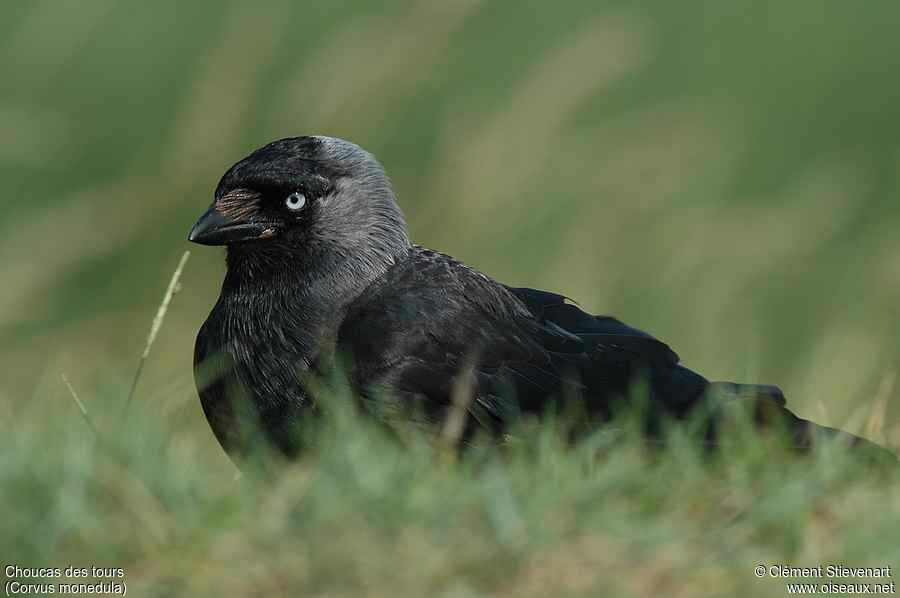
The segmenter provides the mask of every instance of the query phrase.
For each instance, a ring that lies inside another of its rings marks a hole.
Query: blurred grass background
[[[196,2],[85,0],[77,3],[9,1],[0,6],[0,165],[4,214],[0,230],[0,418],[15,425],[25,412],[83,427],[59,377],[65,371],[102,426],[119,424],[95,405],[126,394],[149,324],[194,219],[207,207],[219,175],[252,149],[278,137],[315,133],[346,137],[376,154],[388,170],[417,242],[452,254],[505,283],[564,292],[595,313],[611,313],[668,341],[687,364],[711,378],[778,384],[799,414],[900,447],[900,410],[895,382],[900,350],[900,133],[900,6],[895,2],[777,1],[482,2]],[[217,297],[224,266],[221,251],[196,247],[136,395],[192,463],[227,477],[232,469],[205,424],[193,386],[191,364],[194,335]]]

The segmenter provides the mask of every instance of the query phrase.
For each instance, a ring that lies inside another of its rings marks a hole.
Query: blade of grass
[[[460,373],[453,388],[452,405],[442,428],[439,441],[447,450],[456,448],[464,432],[468,412],[475,398],[474,379],[474,369],[473,365],[467,365]]]
[[[180,260],[172,276],[165,294],[160,304],[151,326],[146,342],[145,348],[139,362],[124,406],[123,411],[127,411],[130,405],[141,376],[142,372],[158,333],[162,325],[170,303],[172,298],[179,289],[179,280],[184,267],[190,255],[190,251],[185,251]]]
[[[884,431],[888,399],[893,395],[896,379],[896,371],[890,370],[883,375],[874,399],[871,405],[869,417],[864,428],[866,436],[871,439],[882,440],[885,438]]]
[[[87,425],[95,437],[99,437],[99,432],[89,416],[86,408],[78,396],[74,388],[70,382],[66,374],[62,372],[61,377],[78,409]]]

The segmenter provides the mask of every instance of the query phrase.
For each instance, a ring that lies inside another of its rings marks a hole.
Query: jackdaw
[[[310,376],[334,367],[336,356],[348,356],[347,374],[355,394],[374,413],[392,412],[439,429],[453,413],[463,413],[459,436],[464,443],[480,429],[500,437],[524,417],[540,416],[551,406],[564,410],[576,403],[581,412],[577,427],[592,431],[611,419],[617,406],[629,402],[636,384],[642,384],[647,436],[656,437],[663,422],[685,419],[703,409],[710,414],[700,441],[710,444],[720,441],[714,424],[723,412],[743,407],[762,428],[778,421],[798,448],[808,448],[816,437],[842,438],[851,444],[884,451],[866,440],[800,419],[787,409],[782,391],[772,386],[714,383],[680,364],[678,356],[665,343],[612,317],[589,315],[557,293],[506,286],[446,255],[409,242],[405,221],[383,168],[371,154],[345,140],[320,136],[279,139],[257,150],[231,167],[216,187],[213,203],[190,230],[190,242],[227,246],[227,270],[218,300],[198,334],[195,350],[196,379],[203,410],[223,449],[239,461],[249,448],[245,420],[251,422],[276,449],[293,457],[303,445],[296,431],[303,415],[318,410],[309,386]]]

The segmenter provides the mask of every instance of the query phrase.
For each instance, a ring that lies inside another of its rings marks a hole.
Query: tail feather
[[[786,430],[793,447],[799,450],[811,450],[817,443],[828,442],[836,442],[851,448],[879,461],[898,462],[896,454],[892,451],[866,439],[841,430],[817,424],[799,417],[786,407],[786,401],[783,393],[778,387],[766,385],[740,384],[729,382],[714,382],[709,385],[709,394],[717,397],[716,406],[727,411],[733,409],[749,410],[749,415],[760,430],[771,429],[777,425]]]

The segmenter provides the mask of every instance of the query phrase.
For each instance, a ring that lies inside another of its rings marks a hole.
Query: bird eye
[[[290,210],[295,211],[302,209],[306,204],[306,200],[305,196],[301,193],[297,192],[293,192],[285,198],[285,203],[286,207]]]

